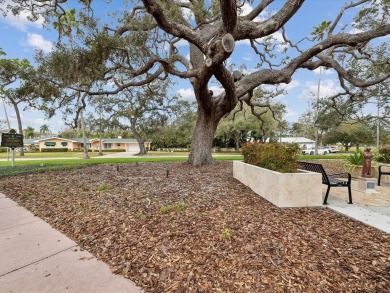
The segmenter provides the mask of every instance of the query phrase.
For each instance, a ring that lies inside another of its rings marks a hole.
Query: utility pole
[[[376,149],[375,154],[378,155],[379,153],[379,141],[380,137],[379,133],[380,129],[380,100],[378,95],[377,100],[377,130],[376,145]]]
[[[322,74],[322,67],[320,67],[319,77],[317,91],[316,103],[315,120],[315,155],[318,155],[318,145],[319,141],[318,135],[319,137],[318,119],[318,107],[320,95],[320,90]]]

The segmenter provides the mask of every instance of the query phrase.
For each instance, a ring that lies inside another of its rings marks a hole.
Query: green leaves
[[[322,40],[324,36],[324,34],[329,30],[330,24],[333,22],[329,21],[322,21],[318,26],[314,27],[314,31],[312,32],[311,33],[312,36],[314,36],[313,40]]]

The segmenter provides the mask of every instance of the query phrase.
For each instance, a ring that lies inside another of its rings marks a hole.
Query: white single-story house
[[[45,148],[66,148],[69,150],[81,150],[84,146],[84,138],[69,138],[51,137],[37,140],[39,144],[40,151]],[[140,150],[139,145],[136,139],[125,139],[120,137],[118,138],[102,138],[102,150],[111,150],[122,149],[128,152],[139,152]],[[99,138],[87,138],[87,147],[93,151],[99,151]],[[145,142],[145,147],[150,148],[150,142]]]
[[[278,142],[283,143],[294,143],[298,144],[301,148],[304,147],[308,148],[310,147],[314,147],[315,145],[315,141],[304,137],[280,137],[279,139],[278,137]]]

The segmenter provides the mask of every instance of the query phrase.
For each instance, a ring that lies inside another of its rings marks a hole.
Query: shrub
[[[383,163],[390,163],[390,147],[385,147],[379,150],[379,154],[376,158],[375,157],[376,161]]]
[[[66,152],[69,150],[66,148],[41,148],[41,152]]]
[[[346,158],[346,159],[350,164],[355,165],[363,165],[364,160],[364,156],[362,151],[358,151],[360,152],[355,152],[355,153],[347,157]]]
[[[298,157],[299,151],[299,147],[296,145],[290,145],[288,144],[284,145],[275,143],[274,144],[248,143],[243,145],[242,149],[242,153],[244,157],[244,162],[247,163],[259,166],[260,167],[283,173],[296,172],[298,167],[296,162]]]
[[[107,149],[102,151],[105,153],[106,152],[126,152],[126,150],[124,149]]]

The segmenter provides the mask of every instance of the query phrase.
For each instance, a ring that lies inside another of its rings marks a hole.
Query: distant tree
[[[372,144],[374,141],[374,135],[371,129],[367,125],[359,123],[353,124],[343,124],[328,132],[324,137],[324,142],[328,144],[340,143],[344,146],[346,151],[352,146],[356,146],[358,150],[362,144]]]
[[[41,125],[39,130],[41,135],[43,134],[44,135],[48,134],[49,132],[50,134],[50,130],[49,127],[45,124],[43,125]]]
[[[99,103],[105,103],[102,107],[106,115],[116,118],[117,126],[124,130],[130,130],[133,136],[137,140],[140,150],[139,155],[146,155],[145,143],[140,126],[140,122],[143,120],[151,120],[158,119],[159,116],[169,114],[167,113],[174,111],[175,107],[180,107],[179,103],[178,96],[167,97],[167,90],[169,86],[169,80],[157,80],[153,83],[151,83],[146,86],[141,86],[131,89],[133,90],[127,89],[117,95],[113,95],[102,99],[103,97],[99,99],[95,98],[94,102],[99,109]],[[126,122],[121,122],[124,118]]]
[[[33,127],[29,126],[24,130],[24,134],[25,138],[31,139],[35,137],[35,131],[34,133],[35,129]]]
[[[28,81],[33,74],[34,70],[27,59],[12,59],[0,58],[0,94],[7,103],[13,106],[17,120],[18,127],[18,131],[21,135],[23,131],[22,121],[19,108],[20,103],[27,101],[27,97],[25,94],[26,91],[25,88]],[[20,151],[20,156],[24,156],[24,150],[22,147]]]
[[[169,116],[161,116],[151,125],[148,123],[142,127],[150,130],[150,126],[154,128],[153,132],[148,134],[148,136],[152,142],[153,148],[188,148],[191,142],[192,133],[196,120],[196,113],[193,105],[186,103],[178,103],[172,110],[172,114]]]

